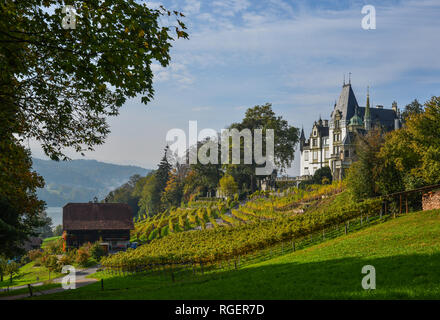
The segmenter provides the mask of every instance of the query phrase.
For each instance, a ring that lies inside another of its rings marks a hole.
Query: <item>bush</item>
[[[41,258],[42,254],[42,251],[38,249],[34,249],[36,250],[30,250],[27,255],[31,261],[35,261],[40,258]]]
[[[100,261],[101,257],[103,257],[106,253],[104,249],[99,243],[100,242],[95,242],[90,248],[89,252],[92,257],[97,261]]]
[[[68,250],[65,255],[66,255],[71,263],[75,262],[77,254],[77,250],[76,248],[72,248]]]
[[[90,254],[88,250],[86,248],[82,247],[78,249],[76,257],[76,262],[81,266],[86,266],[89,258],[90,258]]]
[[[70,265],[74,262],[74,258],[73,260],[72,257],[66,254],[64,255],[63,255],[59,258],[57,264],[58,262],[59,267],[61,268],[66,265]]]
[[[63,239],[61,238],[50,241],[50,242],[47,243],[44,249],[47,253],[56,255],[58,254],[62,254],[63,252]]]
[[[25,255],[21,257],[20,262],[21,265],[24,265],[30,262],[31,261],[29,257],[27,256],[29,255]]]
[[[49,276],[50,278],[50,273],[56,271],[56,272],[60,272],[61,270],[61,268],[59,264],[58,263],[58,259],[56,255],[47,254],[43,254],[41,258],[40,257],[41,263],[49,272]]]

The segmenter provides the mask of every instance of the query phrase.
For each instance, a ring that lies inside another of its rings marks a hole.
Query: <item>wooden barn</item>
[[[130,208],[127,204],[113,203],[69,203],[63,207],[63,229],[66,233],[66,243],[67,247],[79,247],[83,244],[89,242],[93,243],[100,240],[108,246],[109,251],[113,251],[125,250],[129,244],[130,236],[130,230],[134,229],[133,216]]]

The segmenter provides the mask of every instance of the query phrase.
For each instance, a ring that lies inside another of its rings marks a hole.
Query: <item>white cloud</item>
[[[191,16],[200,12],[201,2],[197,0],[186,0],[185,5],[182,10],[185,15]]]
[[[218,14],[220,14],[224,16],[232,16],[246,9],[250,6],[250,2],[246,0],[221,0],[219,1],[215,1],[212,3],[214,8],[214,12]]]

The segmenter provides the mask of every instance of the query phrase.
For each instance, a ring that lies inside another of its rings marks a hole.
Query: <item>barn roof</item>
[[[134,229],[133,216],[130,208],[127,204],[117,203],[68,203],[63,208],[63,230],[119,230],[123,229],[128,230]]]

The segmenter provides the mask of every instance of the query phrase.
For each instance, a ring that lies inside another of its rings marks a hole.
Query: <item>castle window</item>
[[[312,142],[312,146],[317,146],[317,139],[313,139]]]
[[[313,153],[313,160],[317,160],[318,158],[318,153],[319,152],[315,151]]]
[[[325,150],[325,158],[328,159],[330,157],[329,152],[329,150]]]
[[[308,161],[309,159],[309,152],[307,151],[305,151],[304,156],[305,161]]]

